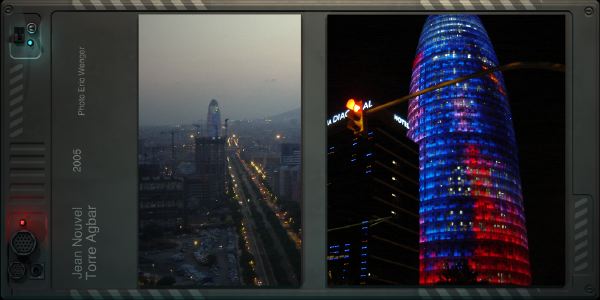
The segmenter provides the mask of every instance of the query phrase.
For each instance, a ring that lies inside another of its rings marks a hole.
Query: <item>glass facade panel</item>
[[[483,77],[475,78],[433,91],[412,99],[409,104],[409,138],[419,144],[420,220],[420,284],[494,284],[527,286],[531,283],[528,246],[518,161],[517,146],[506,89],[500,71]],[[498,61],[489,38],[479,18],[474,15],[437,15],[428,17],[421,34],[412,73],[411,94],[439,83],[498,66]]]

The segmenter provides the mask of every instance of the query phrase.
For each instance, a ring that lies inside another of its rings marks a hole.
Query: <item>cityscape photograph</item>
[[[328,17],[327,68],[328,198],[327,261],[329,286],[396,286],[417,285],[490,286],[562,286],[565,275],[564,217],[565,173],[565,18],[561,15],[505,15],[444,14],[440,15],[337,15]]]
[[[139,171],[138,210],[139,228],[138,283],[140,288],[297,287],[301,284],[302,214],[301,177],[301,40],[299,15],[225,15],[140,15],[139,28],[139,128],[138,157]]]

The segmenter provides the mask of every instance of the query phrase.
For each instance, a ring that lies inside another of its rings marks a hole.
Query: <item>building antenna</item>
[[[175,130],[173,129],[172,128],[170,133],[171,135],[171,158],[174,162],[175,160],[175,140],[174,142]]]

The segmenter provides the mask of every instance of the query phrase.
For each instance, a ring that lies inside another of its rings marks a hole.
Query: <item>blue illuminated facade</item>
[[[521,189],[516,139],[508,100],[502,74],[498,72],[433,91],[412,99],[409,104],[409,125],[408,137],[419,145],[420,241],[420,284],[478,284],[527,285],[531,283],[527,234]],[[413,66],[411,94],[442,82],[498,66],[498,61],[489,38],[479,18],[474,15],[444,15],[428,16],[422,32]]]

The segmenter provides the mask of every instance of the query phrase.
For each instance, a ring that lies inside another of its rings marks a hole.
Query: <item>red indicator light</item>
[[[20,219],[19,221],[19,225],[22,227],[26,226],[26,220],[24,219]]]

